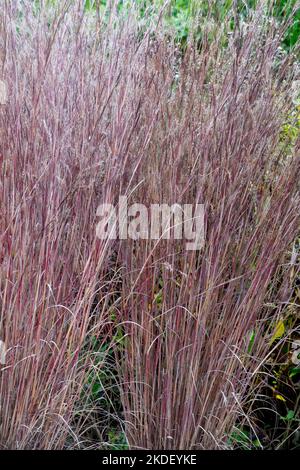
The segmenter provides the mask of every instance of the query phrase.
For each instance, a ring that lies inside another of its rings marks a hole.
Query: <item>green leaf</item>
[[[287,414],[285,419],[289,421],[293,419],[295,415],[295,412],[293,410],[289,410]]]
[[[300,375],[300,368],[294,367],[291,369],[290,369],[289,373],[289,377],[292,378],[298,375],[299,373]]]
[[[251,354],[253,347],[254,342],[256,333],[255,334],[255,330],[252,330],[250,333],[249,343],[248,348],[248,354]]]

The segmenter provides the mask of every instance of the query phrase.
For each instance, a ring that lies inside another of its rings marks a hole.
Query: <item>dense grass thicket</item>
[[[230,2],[144,2],[57,1],[1,0],[0,19],[0,449],[128,448],[169,449],[296,448],[299,444],[299,363],[297,353],[299,346],[299,146],[299,16],[297,2]],[[120,195],[127,195],[129,203],[200,203],[205,205],[205,245],[200,251],[186,251],[185,240],[101,240],[96,237],[97,208],[102,202],[117,204]],[[176,20],[189,11],[183,35]]]

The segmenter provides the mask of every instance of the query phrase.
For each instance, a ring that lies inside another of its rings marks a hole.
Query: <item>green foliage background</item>
[[[191,22],[196,15],[200,13],[203,16],[207,15],[209,8],[217,21],[222,21],[233,5],[234,0],[220,0],[216,1],[206,0],[171,0],[166,12],[169,24],[175,28],[178,40],[186,40],[188,35]],[[291,14],[296,4],[297,0],[277,0],[270,2],[266,0],[266,8],[270,3],[274,4],[273,14],[279,21],[286,16]],[[300,9],[293,14],[293,22],[286,35],[283,46],[289,48],[295,45],[299,39],[300,31]],[[157,10],[165,4],[165,0],[135,0],[139,7],[141,16],[144,16],[146,10],[150,8]],[[236,2],[241,15],[246,18],[249,10],[257,5],[257,0],[241,0]],[[85,6],[87,10],[93,9],[96,5],[105,8],[108,0],[85,0]],[[118,7],[120,10],[128,5],[128,0],[119,0]]]

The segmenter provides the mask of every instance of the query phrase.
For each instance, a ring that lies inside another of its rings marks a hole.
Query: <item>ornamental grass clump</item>
[[[134,6],[120,11],[112,1],[105,10],[95,1],[95,8],[85,12],[84,1],[59,2],[4,1],[0,16],[1,33],[0,78],[6,97],[0,104],[0,237],[0,323],[1,357],[0,380],[0,448],[60,449],[67,447],[101,446],[107,434],[99,417],[105,415],[101,395],[88,410],[91,370],[99,377],[106,366],[106,351],[113,351],[122,408],[118,417],[130,448],[165,449],[219,449],[230,447],[230,436],[238,420],[245,420],[258,440],[256,423],[246,415],[245,405],[254,376],[259,373],[270,346],[266,334],[270,320],[276,320],[277,310],[269,309],[274,285],[281,284],[289,289],[290,271],[280,269],[299,230],[299,136],[287,150],[281,139],[281,131],[292,110],[291,85],[299,76],[295,61],[297,47],[282,56],[277,52],[292,19],[278,23],[268,15],[264,0],[243,19],[232,7],[221,25],[211,9],[204,18],[196,14],[187,40],[182,43],[165,20],[168,8],[142,16]],[[205,244],[200,250],[186,251],[186,240],[101,240],[96,236],[97,208],[102,203],[117,204],[120,195],[127,195],[128,204],[204,204]],[[87,426],[96,428],[97,442],[87,442]],[[90,412],[95,424],[81,418]],[[249,334],[255,330],[249,350]]]

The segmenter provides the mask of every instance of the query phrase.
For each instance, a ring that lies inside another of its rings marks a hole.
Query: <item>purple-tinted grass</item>
[[[57,7],[33,10],[32,2],[5,2],[1,15],[1,73],[8,89],[8,102],[0,107],[1,138],[0,147],[1,180],[0,339],[7,346],[6,363],[0,368],[0,448],[64,448],[71,436],[80,445],[80,436],[73,419],[95,352],[89,344],[91,336],[105,341],[115,317],[126,338],[115,345],[126,434],[131,448],[166,449],[207,449],[227,447],[229,434],[243,411],[243,399],[268,350],[264,325],[270,314],[265,306],[270,294],[270,285],[299,229],[299,139],[288,156],[280,141],[281,129],[293,105],[290,96],[291,82],[297,78],[291,55],[281,58],[277,52],[286,26],[265,19],[262,2],[247,25],[241,24],[229,35],[227,21],[219,29],[210,21],[202,25],[202,40],[194,43],[192,34],[183,52],[175,41],[171,29],[167,34],[161,17],[148,26],[138,24],[134,12],[121,20],[112,6],[109,16],[84,13],[83,2],[60,2]],[[102,202],[117,203],[120,194],[129,194],[129,201],[144,203],[203,203],[205,207],[205,247],[200,251],[185,251],[185,241],[101,241],[96,239],[97,207]],[[249,355],[249,334],[255,328],[256,336]]]

